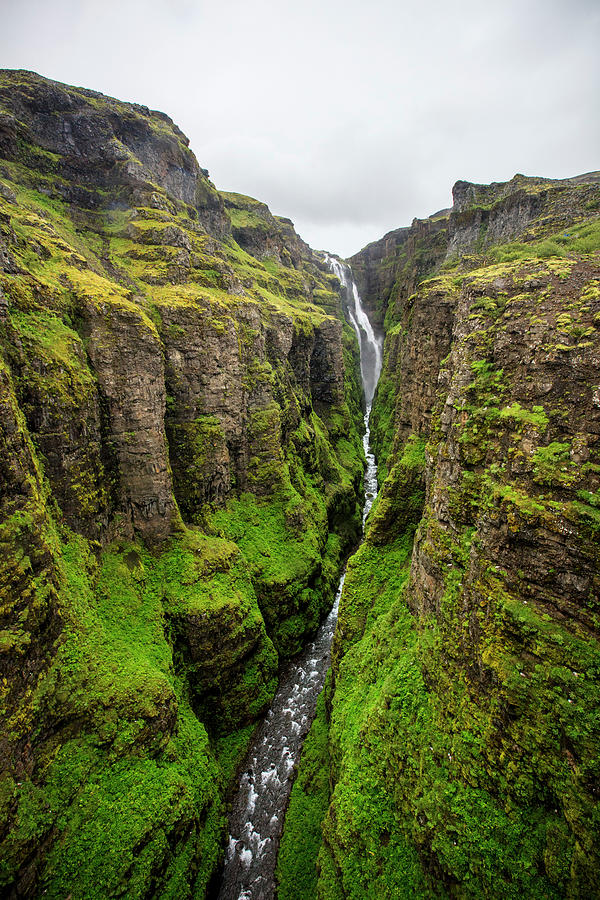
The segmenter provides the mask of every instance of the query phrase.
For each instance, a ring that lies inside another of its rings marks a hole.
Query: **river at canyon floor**
[[[269,711],[257,730],[243,766],[239,787],[233,801],[229,822],[230,832],[218,900],[273,900],[276,894],[275,873],[279,844],[292,785],[294,768],[299,759],[303,743],[313,721],[318,696],[323,688],[330,661],[330,652],[345,575],[341,575],[333,607],[314,638],[283,670],[277,692]],[[365,433],[363,441],[367,463],[364,481],[363,527],[377,491],[377,467],[370,449],[369,406],[365,418]]]

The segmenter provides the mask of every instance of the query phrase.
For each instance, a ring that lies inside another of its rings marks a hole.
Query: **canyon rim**
[[[329,671],[294,779],[271,890],[283,898],[587,898],[600,896],[599,810],[600,384],[600,173],[559,180],[525,177],[488,185],[456,182],[452,207],[387,234],[345,262],[313,250],[260,200],[217,190],[171,119],[162,113],[18,70],[0,72],[0,588],[1,592],[0,883],[3,895],[16,898],[215,897],[227,844],[227,812],[246,752],[275,695],[279,676],[313,638],[330,609],[347,560]],[[384,355],[368,421],[380,489],[362,529],[365,403],[354,291]]]

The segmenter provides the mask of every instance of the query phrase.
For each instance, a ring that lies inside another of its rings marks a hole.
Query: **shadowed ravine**
[[[247,756],[229,820],[230,833],[218,900],[272,900],[275,896],[275,871],[280,838],[293,781],[293,771],[315,714],[317,699],[323,687],[330,662],[330,652],[345,575],[342,573],[332,609],[314,638],[284,670],[270,710],[258,729]],[[358,337],[361,355],[361,372],[367,405],[363,443],[367,464],[364,481],[363,527],[377,491],[377,466],[370,448],[369,421],[371,402],[381,367],[381,346],[374,334],[349,268],[327,256],[327,262],[340,280],[345,293],[345,304],[349,319]]]
[[[507,182],[453,184],[451,206],[388,231],[344,261],[309,247],[286,216],[274,215],[260,199],[218,189],[169,114],[17,69],[0,69],[0,900],[131,898],[321,900],[452,897],[512,900],[600,900],[600,171],[559,179],[517,174]],[[332,609],[344,562],[353,551],[336,608]],[[364,414],[371,405],[370,430],[362,447]]]

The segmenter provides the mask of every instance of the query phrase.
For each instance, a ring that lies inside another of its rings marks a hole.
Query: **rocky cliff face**
[[[330,693],[329,764],[332,785],[319,860],[319,897],[413,896],[468,897],[585,897],[598,895],[598,754],[599,596],[598,520],[600,456],[597,377],[600,349],[600,189],[597,174],[560,182],[517,177],[505,185],[456,185],[454,209],[387,236],[353,260],[372,307],[385,311],[385,360],[375,408],[375,436],[383,464],[381,492],[369,519],[366,541],[349,564],[334,647],[335,689]],[[318,768],[301,774],[310,806],[310,784],[318,778]]]
[[[570,179],[558,180],[528,178],[518,174],[509,182],[502,184],[480,185],[459,181],[453,187],[453,206],[449,220],[449,239],[445,257],[451,261],[458,255],[480,251],[499,243],[505,243],[518,238],[526,243],[543,234],[554,234],[589,216],[589,204],[595,203],[599,179],[598,172]]]
[[[385,318],[392,316],[392,309],[413,293],[418,283],[438,265],[446,254],[449,210],[442,210],[425,220],[415,219],[411,226],[390,232],[381,239],[369,245],[349,260],[363,301],[375,323],[386,330]]]
[[[195,160],[184,136],[165,115],[18,71],[0,74],[0,662],[1,674],[0,885],[8,897],[205,896],[222,853],[225,794],[255,721],[273,697],[279,659],[293,654],[323,615],[345,551],[356,540],[362,460],[355,338],[342,319],[336,281],[286,221],[252,198],[218,192]],[[599,895],[598,762],[600,423],[600,203],[598,174],[557,182],[519,176],[504,185],[455,185],[453,208],[385,236],[351,260],[366,303],[386,337],[384,367],[372,418],[382,484],[362,547],[349,564],[335,645],[332,683],[309,740],[296,794],[309,835],[306,865],[314,865],[324,813],[317,893],[322,898],[419,896],[584,898]],[[281,896],[302,897],[302,885],[281,870]]]
[[[191,152],[186,138],[166,115],[22,72],[0,74],[0,267],[2,583],[0,654],[3,699],[0,884],[6,896],[74,896],[203,895],[222,852],[225,790],[256,718],[265,709],[275,689],[278,659],[294,653],[328,608],[342,556],[357,537],[362,460],[356,341],[342,319],[336,281],[286,221],[250,198],[219,194]]]
[[[28,72],[8,71],[3,74],[0,92],[2,137],[0,144],[4,158],[29,160],[38,176],[53,175],[53,189],[62,199],[90,209],[111,205],[127,204],[167,210],[170,202],[181,203],[192,209],[206,230],[217,237],[225,236],[232,230],[220,196],[208,178],[208,173],[200,168],[189,146],[188,140],[167,115],[136,104],[127,104],[89,90],[69,87]]]

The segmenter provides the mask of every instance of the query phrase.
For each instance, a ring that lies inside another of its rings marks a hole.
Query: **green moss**
[[[226,735],[221,735],[214,743],[214,752],[222,773],[222,780],[227,791],[233,790],[236,785],[236,779],[240,763],[244,760],[256,730],[256,724],[249,724]]]
[[[514,401],[509,405],[500,410],[500,419],[508,419],[519,424],[530,425],[543,430],[548,424],[549,420],[544,410],[543,406],[533,406],[531,410],[524,408],[518,401]]]
[[[393,542],[397,536],[410,534],[416,527],[421,515],[425,499],[423,479],[425,467],[425,441],[417,435],[410,435],[401,453],[397,454],[397,459],[382,485],[369,517],[367,539],[371,543],[379,544]]]
[[[131,897],[145,896],[148,882],[154,879],[171,896],[189,896],[205,887],[217,861],[221,821],[215,784],[216,768],[209,754],[206,732],[182,703],[178,715],[178,727],[169,747],[170,760],[131,759],[116,761],[107,766],[100,752],[75,743],[64,745],[55,759],[45,786],[44,799],[52,805],[53,794],[57,795],[57,806],[65,796],[74,799],[67,813],[60,811],[57,823],[61,839],[49,855],[42,883],[46,885],[47,897],[63,897],[65,883],[82,898],[96,898],[99,891],[109,894],[124,888]],[[202,831],[195,824],[190,835],[181,835],[174,848],[169,845],[169,835],[184,814],[198,823],[202,814],[207,818]],[[192,876],[199,856],[203,861],[196,878]],[[175,862],[166,867],[164,861],[173,858]],[[176,857],[183,854],[185,865]],[[176,754],[179,762],[171,761]]]
[[[486,255],[494,262],[507,262],[519,260],[544,259],[550,259],[592,253],[600,249],[600,219],[596,218],[589,221],[573,225],[541,240],[528,242],[512,242],[491,247],[486,250]],[[565,269],[556,269],[557,274]]]
[[[319,859],[326,878],[322,892],[326,897],[331,889],[327,875],[333,863],[344,897],[420,895],[425,884],[417,854],[395,824],[397,819],[397,798],[386,782],[383,759],[391,745],[375,727],[386,715],[385,710],[404,711],[412,723],[420,701],[415,669],[408,664],[394,671],[391,657],[398,659],[410,635],[409,614],[401,621],[385,614],[385,610],[398,607],[401,590],[392,582],[378,595],[378,616],[373,615],[363,637],[347,651],[336,675],[336,690],[330,730],[330,744],[336,780],[328,815],[323,826],[324,847]],[[370,578],[380,570],[386,552],[379,550],[375,565],[369,566]]]
[[[53,839],[43,866],[41,882],[48,896],[63,896],[65,883],[82,898],[109,895],[126,885],[131,896],[143,896],[151,879],[176,896],[192,896],[195,871],[198,885],[206,885],[216,864],[222,825],[221,799],[216,785],[218,770],[209,748],[207,732],[191,711],[184,684],[173,673],[171,649],[165,637],[160,585],[153,558],[140,546],[105,553],[97,563],[82,538],[73,538],[62,550],[65,581],[64,635],[56,657],[35,693],[34,704],[39,722],[56,722],[54,731],[41,739],[35,780],[25,779],[14,795],[15,809],[4,854],[3,882],[9,881],[23,851],[45,839],[52,829]],[[177,836],[178,821],[193,822],[190,830]],[[185,867],[173,862],[178,850],[188,859]],[[68,724],[79,722],[76,733]]]
[[[204,515],[204,504],[213,497],[216,472],[221,476],[221,492],[226,493],[229,489],[229,459],[224,431],[220,422],[215,416],[200,416],[193,420],[180,423],[167,418],[166,427],[172,465],[174,484],[174,492],[184,519],[189,522],[202,524]]]
[[[360,639],[350,644],[338,665],[329,740],[336,783],[323,832],[325,845],[321,852],[323,897],[341,887],[343,896],[447,896],[458,890],[461,897],[493,896],[500,882],[507,896],[563,896],[567,880],[594,892],[596,883],[557,807],[562,807],[569,822],[582,813],[590,827],[595,815],[573,785],[573,773],[551,749],[556,734],[565,728],[587,773],[594,767],[593,741],[596,701],[592,697],[596,650],[585,641],[574,640],[562,626],[521,603],[498,598],[498,632],[486,627],[485,665],[494,667],[498,679],[495,697],[506,697],[514,714],[521,708],[527,714],[512,720],[506,735],[494,721],[499,712],[496,700],[479,696],[467,672],[449,665],[453,652],[447,638],[460,633],[460,597],[469,555],[469,539],[464,547],[446,546],[460,564],[448,570],[438,618],[418,628],[399,590],[380,593]],[[517,616],[528,622],[528,643],[549,662],[520,672],[514,660],[503,656],[507,632],[514,635]],[[350,588],[365,590],[383,564],[380,557],[368,569],[354,568],[349,571]],[[593,840],[586,824],[584,843]],[[581,680],[583,672],[591,674],[591,681]],[[578,874],[565,862],[565,854]],[[533,716],[537,729],[529,728]],[[427,862],[436,859],[434,870]]]
[[[476,360],[471,363],[471,369],[475,376],[468,389],[475,392],[479,401],[497,400],[503,389],[503,369],[496,370],[491,362],[485,359],[480,360]]]
[[[498,497],[507,502],[513,505],[521,512],[526,515],[531,516],[539,515],[544,516],[547,512],[547,508],[545,504],[537,499],[529,495],[526,491],[511,484],[498,484],[491,481],[488,483],[494,497]],[[514,523],[515,531],[518,526]]]
[[[326,519],[314,524],[304,521],[304,504],[297,499],[260,503],[253,494],[244,494],[240,498],[229,502],[226,509],[213,513],[212,526],[237,542],[256,589],[261,611],[278,651],[287,655],[297,651],[306,629],[315,629],[328,601],[320,589],[321,555],[326,535]]]
[[[250,460],[248,470],[248,486],[257,493],[264,493],[268,491],[275,491],[285,483],[285,470],[281,442],[281,413],[280,408],[275,402],[265,408],[253,410],[248,425],[248,435]]]
[[[533,455],[534,469],[534,479],[538,484],[561,487],[569,487],[577,478],[577,469],[570,459],[571,444],[567,442],[559,442],[555,441],[544,447],[538,447]]]
[[[411,548],[410,539],[405,537],[384,547],[373,546],[369,541],[364,542],[348,562],[333,648],[334,662],[342,657],[348,648],[363,635],[366,625],[386,609],[390,602],[399,595],[406,580]]]
[[[395,422],[394,415],[396,400],[396,387],[394,379],[387,374],[387,366],[384,362],[384,368],[378,384],[375,400],[370,419],[371,437],[371,443],[376,453],[378,465],[378,479],[381,485],[385,479],[389,470],[388,459],[393,448]]]

